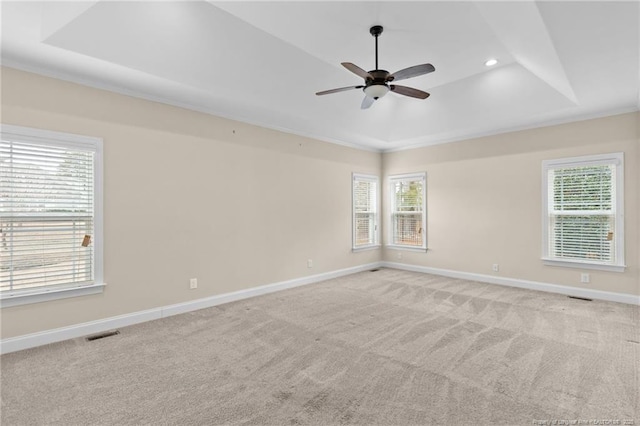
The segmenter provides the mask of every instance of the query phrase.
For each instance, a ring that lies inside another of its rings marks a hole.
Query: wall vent
[[[93,335],[91,336],[86,337],[86,341],[92,341],[104,338],[109,337],[120,334],[121,333],[117,330],[113,331],[111,331]]]
[[[580,300],[586,301],[590,301],[591,303],[592,299],[588,298],[586,298],[575,296],[566,296],[569,298]]]

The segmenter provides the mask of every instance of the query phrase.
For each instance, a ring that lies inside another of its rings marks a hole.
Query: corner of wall
[[[640,166],[640,110],[636,114],[636,158],[636,164]],[[637,236],[638,238],[637,245],[636,245],[638,253],[638,259],[637,266],[638,264],[637,277],[637,294],[640,294],[640,230]],[[637,195],[636,204],[639,211],[640,209],[640,185],[638,185],[637,190]],[[640,100],[639,102],[639,108],[640,106]]]

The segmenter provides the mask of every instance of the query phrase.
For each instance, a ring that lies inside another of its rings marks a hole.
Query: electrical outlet
[[[312,268],[313,266],[313,261],[312,259],[308,259],[307,262],[307,266],[308,268]]]
[[[398,252],[397,254],[397,258],[400,259],[402,259],[402,252]]]
[[[190,289],[197,289],[198,285],[197,280],[197,278],[191,278],[190,281]]]
[[[499,272],[499,264],[493,264],[492,266],[492,270],[495,272]]]
[[[590,281],[590,274],[588,273],[581,273],[581,283],[589,283]]]

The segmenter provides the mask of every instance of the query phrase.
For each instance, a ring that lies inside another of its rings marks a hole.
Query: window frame
[[[388,216],[389,224],[389,230],[388,235],[389,241],[386,247],[393,249],[398,249],[423,252],[427,252],[427,209],[426,200],[427,196],[426,191],[427,186],[426,177],[426,172],[417,172],[404,174],[392,175],[388,176],[389,206],[390,212]],[[394,244],[394,222],[393,218],[396,213],[395,199],[394,194],[394,186],[397,181],[415,181],[421,179],[423,188],[422,201],[422,216],[421,220],[422,228],[422,246],[398,244]]]
[[[624,152],[602,154],[546,160],[542,161],[542,260],[544,265],[617,272],[624,272],[626,266],[624,248]],[[611,263],[606,263],[575,259],[565,259],[551,256],[550,245],[552,240],[551,233],[551,218],[549,200],[550,189],[549,174],[552,169],[592,166],[599,165],[615,165],[615,172],[612,185],[615,189],[615,199],[613,216],[615,223],[614,235],[615,243],[615,261]]]
[[[352,175],[352,186],[351,190],[352,196],[352,252],[375,249],[380,248],[380,193],[379,176],[375,175],[359,173],[354,172]],[[366,244],[356,245],[356,227],[355,182],[357,181],[373,182],[375,185],[375,205],[371,206],[373,208],[372,212],[374,216],[374,225],[373,242]]]
[[[0,307],[2,308],[93,294],[102,293],[105,286],[104,280],[103,245],[103,140],[99,138],[33,128],[6,124],[0,124],[0,136],[4,139],[20,142],[31,142],[58,147],[66,147],[94,152],[93,182],[94,208],[93,216],[94,226],[92,239],[94,262],[94,277],[92,283],[81,285],[76,284],[45,286],[32,289],[20,289],[0,292]]]

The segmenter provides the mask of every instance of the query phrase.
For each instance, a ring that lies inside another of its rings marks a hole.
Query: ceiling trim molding
[[[515,126],[492,130],[473,132],[460,136],[437,139],[414,144],[407,146],[387,149],[383,149],[381,153],[387,153],[403,151],[462,141],[522,131],[548,127],[576,122],[584,121],[635,112],[640,112],[640,106],[634,107],[630,107],[600,111],[595,113],[587,113],[579,116],[575,116],[557,119],[544,120],[525,125]]]
[[[258,121],[231,117],[209,109],[194,106],[184,103],[127,89],[113,85],[93,81],[68,75],[68,74],[11,60],[4,60],[2,66],[36,74],[96,89],[103,90],[122,95],[176,107],[268,129],[338,145],[367,152],[387,153],[403,151],[484,137],[569,123],[640,111],[640,98],[637,106],[618,109],[613,109],[558,119],[543,120],[528,124],[497,129],[472,132],[457,136],[438,138],[402,147],[383,149],[368,147],[328,137],[315,135],[310,132],[304,132],[273,125],[262,123]]]
[[[8,59],[3,59],[2,67],[11,68],[88,87],[94,89],[103,90],[118,94],[176,107],[191,111],[198,112],[233,121],[256,126],[272,130],[342,146],[368,152],[382,152],[383,150],[378,148],[368,147],[325,136],[316,135],[311,132],[304,132],[284,127],[249,119],[244,117],[234,117],[220,112],[216,110],[200,107],[158,96],[151,95],[137,91],[123,88],[118,86],[70,75],[66,73],[32,65],[27,65],[21,62]]]

